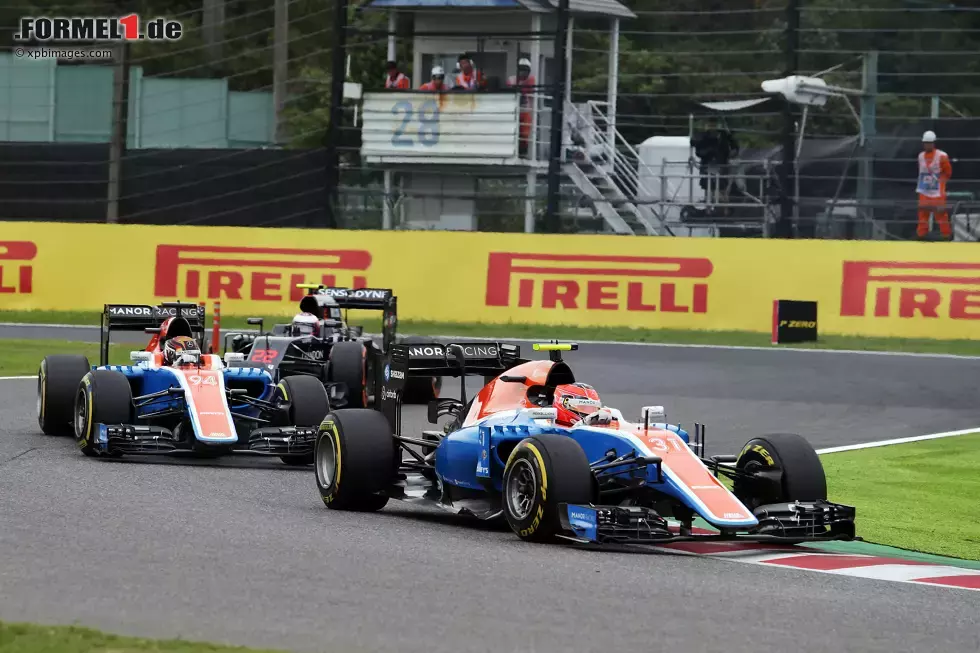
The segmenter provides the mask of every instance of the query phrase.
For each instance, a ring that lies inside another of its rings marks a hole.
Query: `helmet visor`
[[[585,397],[571,396],[567,396],[563,398],[563,406],[567,409],[580,415],[587,415],[593,413],[599,409],[601,402],[595,399]]]
[[[315,330],[315,324],[307,322],[297,322],[292,324],[292,331],[294,335],[310,335],[314,334]]]

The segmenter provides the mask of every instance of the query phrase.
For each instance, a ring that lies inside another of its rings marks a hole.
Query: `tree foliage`
[[[702,100],[760,97],[760,81],[789,72],[783,51],[786,41],[786,0],[624,0],[639,17],[621,22],[618,108],[619,124],[632,142],[660,133],[686,133],[688,116]],[[831,83],[854,87],[861,86],[860,57],[869,50],[879,51],[879,129],[887,129],[890,124],[928,115],[929,95],[937,94],[958,111],[971,116],[980,110],[980,11],[953,11],[945,0],[800,0],[800,73],[814,73],[838,67],[825,78]],[[3,25],[14,26],[22,15],[116,15],[135,11],[144,17],[165,16],[183,21],[184,38],[169,44],[141,42],[132,47],[133,63],[143,66],[145,74],[185,77],[227,77],[233,90],[272,90],[274,3],[269,0],[226,0],[220,57],[207,48],[201,28],[203,0],[14,0],[0,9]],[[293,145],[319,145],[328,120],[334,12],[333,0],[292,0],[289,4],[289,102],[287,114]],[[350,8],[348,39],[350,78],[369,89],[380,87],[386,55],[386,14],[355,5]],[[605,99],[608,72],[608,20],[578,18],[575,23],[573,74],[575,99]],[[854,119],[846,105],[838,103],[812,118],[812,133],[837,134],[854,133]],[[750,115],[743,119],[745,131],[765,141],[776,127],[771,115]],[[408,23],[399,26],[399,59],[410,62]]]

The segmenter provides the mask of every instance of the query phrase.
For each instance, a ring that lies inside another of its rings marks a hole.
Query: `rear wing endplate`
[[[486,379],[498,376],[516,365],[527,362],[520,358],[520,346],[505,343],[485,342],[455,342],[443,344],[394,344],[388,350],[379,381],[380,389],[376,403],[379,410],[384,414],[395,433],[400,433],[402,398],[407,379],[411,377],[424,377],[476,375]]]
[[[194,303],[166,302],[158,305],[105,304],[100,320],[100,347],[101,365],[107,365],[109,346],[112,331],[141,331],[159,327],[166,319],[179,316],[187,320],[195,337],[203,348],[203,342],[205,326],[205,307]]]

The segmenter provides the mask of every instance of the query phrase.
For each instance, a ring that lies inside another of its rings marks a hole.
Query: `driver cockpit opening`
[[[314,315],[319,320],[326,320],[337,321],[342,323],[343,317],[342,311],[336,300],[327,295],[305,295],[300,302],[299,308],[302,313],[306,313]]]
[[[160,339],[160,343],[161,348],[165,345],[168,340],[177,337],[184,337],[193,338],[194,336],[190,323],[185,317],[175,317],[169,319],[161,330]]]

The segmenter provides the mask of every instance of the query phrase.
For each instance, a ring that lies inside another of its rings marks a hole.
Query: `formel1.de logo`
[[[144,40],[155,41],[175,41],[181,38],[183,31],[181,22],[160,17],[144,20],[136,13],[120,17],[111,16],[91,17],[68,17],[60,16],[20,17],[18,33],[14,37],[16,41],[51,42],[132,41]]]

